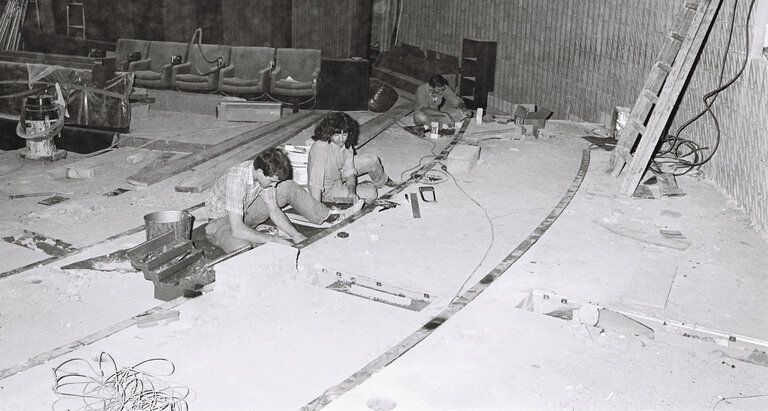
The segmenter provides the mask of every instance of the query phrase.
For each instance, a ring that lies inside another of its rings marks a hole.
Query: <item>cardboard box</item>
[[[271,122],[279,120],[281,116],[282,103],[274,102],[227,101],[222,101],[217,107],[217,118],[224,121],[241,122]]]

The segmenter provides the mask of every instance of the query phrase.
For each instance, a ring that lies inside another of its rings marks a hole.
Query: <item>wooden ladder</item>
[[[79,1],[74,1],[68,0],[66,7],[66,16],[67,32],[67,36],[71,36],[75,31],[80,30],[82,39],[86,39],[86,30],[85,9],[83,0]],[[72,14],[79,14],[80,16],[76,24],[72,24]],[[76,12],[79,8],[79,13]]]
[[[614,176],[618,176],[626,164],[629,164],[619,192],[627,196],[633,195],[645,172],[658,143],[669,121],[671,113],[679,100],[681,92],[690,75],[693,65],[723,0],[687,0],[683,5],[678,15],[674,30],[662,48],[631,111],[625,126],[619,133],[619,139],[610,159],[607,171]],[[632,156],[631,152],[639,136],[642,136]]]

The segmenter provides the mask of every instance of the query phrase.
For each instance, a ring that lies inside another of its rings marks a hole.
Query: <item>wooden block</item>
[[[469,174],[479,158],[480,151],[480,147],[463,144],[457,144],[451,151],[447,157],[446,164],[450,173],[456,175],[464,175]]]
[[[79,167],[75,166],[73,167],[67,167],[66,172],[66,177],[70,179],[93,179],[95,176],[95,167]]]
[[[276,121],[281,118],[281,114],[282,104],[274,102],[244,102],[222,101],[217,108],[217,118],[224,121],[241,122],[267,122]]]

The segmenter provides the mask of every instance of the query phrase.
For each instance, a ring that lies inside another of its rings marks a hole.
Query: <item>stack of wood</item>
[[[9,0],[0,19],[0,49],[5,51],[10,50],[18,50],[18,47],[21,35],[21,29],[23,26],[28,4],[28,0]]]

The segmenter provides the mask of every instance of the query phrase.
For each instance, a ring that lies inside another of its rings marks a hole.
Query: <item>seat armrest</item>
[[[191,62],[188,62],[184,63],[172,66],[171,71],[171,76],[174,77],[178,74],[190,74],[191,72]],[[171,66],[170,64],[167,66]]]
[[[259,71],[259,77],[261,85],[263,90],[269,90],[270,79],[270,75],[271,71],[269,67],[266,68]]]
[[[142,60],[140,60],[132,62],[129,63],[128,67],[128,71],[136,71],[149,70],[151,61],[152,60],[146,59]]]
[[[220,70],[220,77],[223,78],[229,78],[234,76],[234,65],[230,65],[225,67]]]
[[[275,80],[279,79],[279,75],[281,71],[281,67],[278,65],[276,65],[274,69],[273,69],[271,73],[271,77],[274,81]]]

